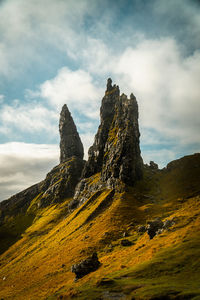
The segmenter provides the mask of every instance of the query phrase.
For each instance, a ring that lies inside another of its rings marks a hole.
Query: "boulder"
[[[149,221],[147,227],[147,232],[151,240],[152,238],[153,240],[153,238],[156,234],[158,230],[163,228],[163,224],[162,220],[161,220],[158,218],[152,221]]]
[[[127,239],[122,239],[124,240],[121,240],[121,245],[124,246],[130,246],[134,244],[129,240]]]
[[[95,271],[99,268],[100,264],[99,260],[98,259],[97,253],[96,252],[91,255],[93,256],[91,256],[86,259],[81,261],[80,263],[72,265],[71,270],[76,275],[75,280],[77,280],[83,277],[91,272]]]

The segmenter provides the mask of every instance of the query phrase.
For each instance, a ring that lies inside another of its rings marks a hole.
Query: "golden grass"
[[[108,206],[102,208],[101,204],[107,200],[112,192],[111,190],[105,190],[91,203],[89,198],[83,205],[69,215],[67,206],[70,199],[66,199],[63,203],[37,210],[32,224],[26,229],[21,238],[0,256],[0,297],[6,299],[56,299],[60,294],[67,299],[74,297],[80,299],[97,299],[105,291],[105,287],[98,285],[102,278],[107,277],[113,279],[113,284],[107,288],[116,293],[123,293],[129,299],[149,299],[154,296],[160,297],[171,294],[172,299],[178,293],[190,300],[200,294],[199,280],[200,276],[200,240],[199,236],[200,216],[200,198],[197,194],[191,197],[191,190],[193,194],[198,193],[199,183],[198,179],[199,173],[191,169],[189,181],[183,176],[185,165],[181,170],[177,169],[154,172],[148,169],[145,170],[144,180],[138,183],[134,188],[129,188],[125,193],[115,193],[113,201],[109,202]],[[98,251],[99,260],[102,264],[98,270],[84,277],[75,283],[74,276],[70,270],[70,266],[91,254],[94,251]],[[147,234],[137,233],[137,227],[158,216],[163,219],[174,218],[175,224],[168,230],[150,240]],[[123,247],[120,243],[124,231],[129,233],[128,239],[132,241],[133,245],[129,247]],[[91,183],[97,183],[99,174],[91,178]],[[36,198],[30,206],[32,212]],[[15,220],[16,224],[20,224],[20,220]],[[194,181],[190,178],[195,175]],[[172,183],[176,178],[176,184]]]

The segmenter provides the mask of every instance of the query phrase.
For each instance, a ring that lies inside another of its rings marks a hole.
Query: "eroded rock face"
[[[79,182],[84,165],[84,160],[74,156],[69,159],[63,163],[53,168],[47,175],[42,187],[43,193],[40,202],[39,206],[44,207],[50,204],[60,202],[66,198],[74,196],[74,191],[77,184]]]
[[[106,141],[107,143],[109,129],[112,123],[114,117],[115,111],[115,104],[116,100],[119,96],[119,87],[115,85],[113,87],[112,85],[112,81],[109,77],[107,84],[107,89],[105,93],[105,95],[102,100],[102,104],[100,110],[100,125],[97,132],[93,146],[90,147],[88,154],[88,160],[85,167],[83,174],[83,177],[89,177],[101,171],[103,162],[104,152]]]
[[[59,126],[60,138],[60,163],[62,163],[66,161],[73,156],[75,156],[81,159],[83,159],[84,152],[83,145],[79,136],[77,129],[70,112],[69,111],[66,104],[65,104],[62,109],[60,116]]]
[[[132,93],[129,100],[126,95],[122,94],[117,100],[115,104],[115,115],[109,130],[108,137],[105,147],[104,152],[103,164],[102,169],[102,181],[109,181],[112,186],[112,182],[114,183],[116,179],[120,179],[123,182],[131,186],[138,180],[142,178],[142,167],[143,163],[140,154],[139,138],[140,136],[138,122],[138,107],[136,99]]]
[[[108,182],[109,186],[114,187],[115,183],[119,180],[129,185],[134,185],[135,181],[142,178],[142,169],[143,163],[140,154],[139,138],[140,136],[138,122],[138,105],[135,97],[132,93],[129,100],[123,93],[120,97],[119,87],[115,85],[112,87],[112,80],[109,78],[107,82],[107,89],[103,98],[100,112],[101,122],[97,132],[93,146],[89,149],[88,156],[89,157],[83,172],[83,177],[89,177],[100,171],[101,173],[101,178],[103,182]]]

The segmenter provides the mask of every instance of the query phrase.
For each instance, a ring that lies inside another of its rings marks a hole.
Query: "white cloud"
[[[81,28],[83,21],[83,17],[88,10],[87,1],[75,1],[71,0],[63,1],[45,0],[41,1],[37,0],[33,1],[17,0],[6,0],[1,4],[0,9],[0,74],[9,79],[14,78],[25,71],[29,69],[33,62],[41,65],[49,63],[45,49],[52,50],[61,51],[59,52],[72,54],[75,47],[79,46],[80,39],[84,37],[80,33],[79,27]],[[51,63],[56,59],[52,57]]]
[[[12,142],[10,143],[0,144],[0,178],[1,196],[0,201],[1,201],[18,192],[44,179],[48,171],[57,164],[58,164],[59,150],[57,145],[49,145],[41,144],[41,145]]]
[[[92,78],[89,73],[83,70],[72,71],[66,67],[61,68],[56,77],[43,83],[40,88],[41,92],[41,97],[46,98],[50,104],[60,110],[62,105],[66,103],[68,104],[71,111],[76,110],[80,112],[90,118],[98,118],[98,112],[100,95],[102,95],[102,90],[95,86],[93,82]]]
[[[32,102],[24,104],[19,102],[19,100],[15,100],[12,105],[3,104],[0,110],[0,121],[1,123],[0,132],[5,133],[10,133],[10,137],[12,136],[16,138],[19,132],[20,131],[25,133],[29,133],[33,134],[38,132],[38,133],[42,131],[48,134],[52,137],[56,137],[58,133],[57,130],[58,115],[56,112],[45,107],[40,104]]]
[[[200,73],[200,52],[197,51],[188,57],[182,57],[180,49],[175,40],[168,38],[157,40],[146,40],[141,43],[135,48],[127,48],[123,54],[118,58],[113,71],[115,78],[119,78],[121,85],[129,95],[133,91],[138,99],[139,107],[141,128],[146,129],[154,129],[158,134],[182,144],[199,142],[199,137],[200,118],[198,117],[200,109],[200,87],[199,83]]]

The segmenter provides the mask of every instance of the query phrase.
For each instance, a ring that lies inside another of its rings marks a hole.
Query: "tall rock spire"
[[[112,86],[112,80],[109,78],[107,82],[107,88],[104,96],[102,100],[102,104],[100,110],[101,122],[97,132],[93,146],[89,148],[88,157],[88,161],[85,166],[83,173],[83,177],[89,177],[98,172],[101,172],[101,177],[104,182],[108,182],[114,183],[116,179],[120,179],[123,182],[129,185],[132,185],[142,177],[142,170],[143,162],[140,154],[139,137],[140,137],[138,121],[138,105],[135,97],[132,93],[129,100],[123,93],[120,97],[119,87],[115,85]]]
[[[102,165],[103,164],[104,150],[105,146],[108,136],[109,129],[112,123],[115,112],[115,105],[116,101],[119,97],[119,87],[115,85],[113,87],[112,84],[112,80],[109,78],[107,81],[107,88],[105,92],[105,95],[102,100],[102,104],[100,110],[100,125],[97,132],[93,146],[90,147],[88,154],[88,160],[86,164],[85,168],[83,172],[83,177],[89,177],[96,173],[101,171]]]
[[[138,105],[135,97],[132,93],[129,100],[126,95],[122,94],[116,102],[115,107],[115,115],[113,119],[112,123],[109,129],[108,138],[105,145],[103,163],[102,167],[101,176],[102,180],[106,182],[110,182],[111,186],[115,184],[115,179],[119,179],[123,182],[131,186],[138,180],[142,178],[142,170],[143,162],[140,154],[139,137],[140,137],[138,121]]]
[[[60,137],[60,163],[64,162],[73,156],[75,156],[81,159],[83,159],[84,152],[83,145],[80,138],[75,124],[66,104],[62,107],[62,109],[60,115],[59,127]]]

